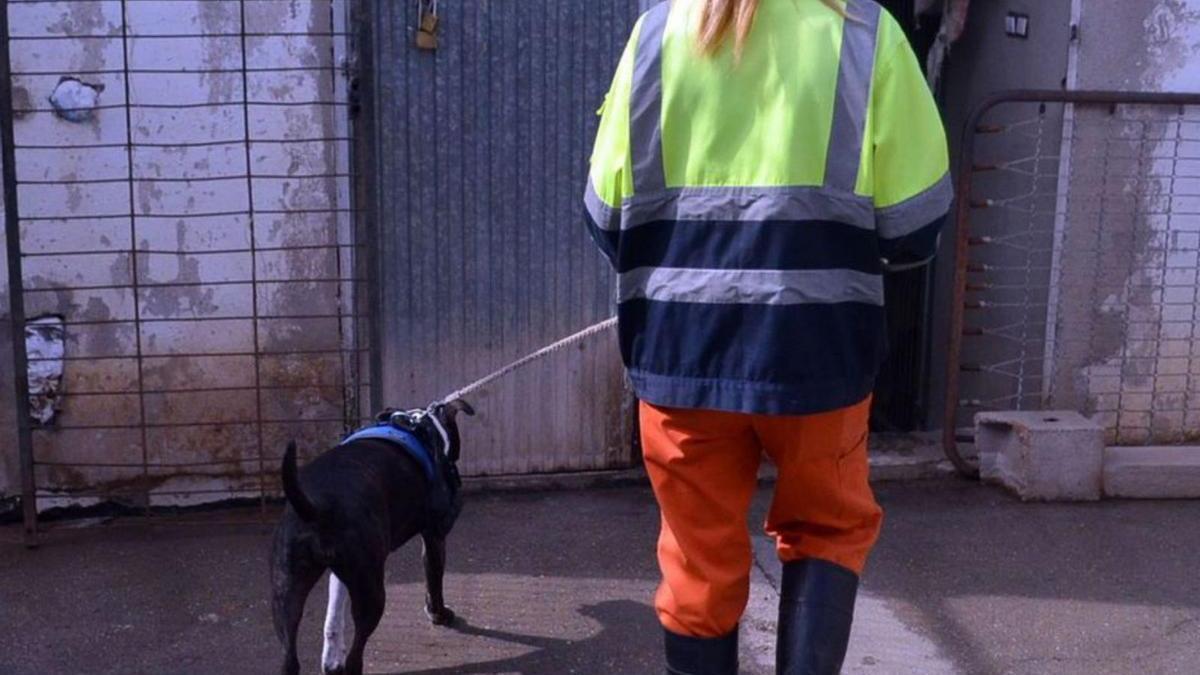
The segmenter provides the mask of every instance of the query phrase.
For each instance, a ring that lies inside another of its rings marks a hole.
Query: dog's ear
[[[458,413],[462,412],[470,416],[475,416],[475,409],[463,399],[456,399],[446,404],[445,408],[449,419],[454,421]]]

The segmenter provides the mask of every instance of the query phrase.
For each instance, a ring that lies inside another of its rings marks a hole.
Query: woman
[[[622,354],[639,397],[645,460],[663,515],[658,555],[663,577],[655,605],[666,634],[667,672],[694,675],[737,672],[737,625],[747,601],[752,554],[746,519],[763,453],[776,464],[779,476],[766,525],[784,564],[777,653],[780,673],[837,673],[845,654],[859,576],[879,533],[882,515],[868,484],[867,440],[870,393],[886,349],[883,286],[884,269],[925,264],[933,255],[951,196],[944,129],[918,63],[896,21],[871,0],[677,0],[654,7],[638,22],[604,106],[585,197],[592,234],[617,271]]]

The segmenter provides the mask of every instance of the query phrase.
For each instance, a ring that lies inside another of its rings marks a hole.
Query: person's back
[[[622,354],[640,400],[644,457],[664,515],[659,555],[665,579],[655,603],[667,633],[668,669],[697,674],[736,671],[736,624],[746,600],[750,554],[744,518],[763,451],[780,467],[768,529],[777,539],[785,576],[779,647],[781,672],[835,672],[845,648],[857,577],[878,534],[881,516],[867,483],[866,437],[870,395],[886,349],[883,275],[886,269],[924,264],[933,256],[951,194],[944,129],[916,60],[897,21],[870,0],[677,0],[654,7],[637,24],[604,106],[585,197],[591,232],[617,272]]]
[[[900,26],[874,3],[858,0],[848,5],[849,20],[817,0],[763,0],[739,58],[731,40],[710,58],[698,55],[696,25],[706,0],[679,0],[651,11],[639,24],[613,83],[593,158],[589,202],[600,236],[618,271],[623,352],[633,380],[646,399],[660,404],[750,412],[796,414],[847,406],[868,394],[885,351],[882,274],[885,259],[901,265],[931,257],[938,228],[926,228],[945,213],[950,196],[944,131],[928,94],[913,96],[924,84]]]

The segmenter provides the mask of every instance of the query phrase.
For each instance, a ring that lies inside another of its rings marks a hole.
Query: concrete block
[[[1103,426],[1074,411],[1003,411],[982,413],[976,416],[976,443],[980,454],[981,476],[985,481],[1005,485],[1024,500],[1067,501],[1099,500],[1102,495],[1105,438]]]
[[[1110,447],[1105,450],[1103,476],[1105,494],[1110,497],[1144,499],[1189,499],[1200,498],[1200,446],[1173,446],[1169,447]]]

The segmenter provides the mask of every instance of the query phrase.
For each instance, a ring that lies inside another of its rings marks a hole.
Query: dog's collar
[[[416,409],[405,411],[395,411],[388,416],[387,421],[393,426],[403,429],[417,429],[423,420],[427,418],[432,422],[442,442],[441,452],[447,455],[448,461],[451,448],[450,436],[435,411],[435,405],[425,410]]]

